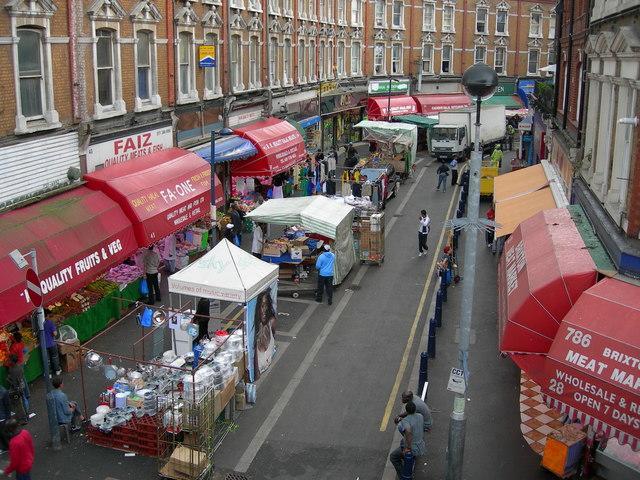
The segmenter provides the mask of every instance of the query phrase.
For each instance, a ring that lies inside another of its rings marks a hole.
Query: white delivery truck
[[[439,113],[439,122],[431,129],[431,154],[439,160],[464,159],[471,150],[475,140],[476,107],[471,107]],[[495,144],[503,142],[506,131],[505,109],[503,105],[482,105],[481,112],[480,142],[484,150],[492,149]]]

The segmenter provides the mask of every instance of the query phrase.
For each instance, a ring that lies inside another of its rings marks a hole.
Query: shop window
[[[484,34],[488,33],[487,25],[488,11],[486,8],[478,8],[476,11],[476,33],[480,34]]]
[[[260,72],[260,54],[259,39],[255,36],[251,36],[249,43],[249,88],[253,88],[253,89],[261,87]]]
[[[423,5],[423,31],[435,31],[435,3],[429,2],[425,2]]]
[[[441,74],[449,74],[453,73],[453,67],[452,69],[453,61],[453,45],[447,44],[442,46]]]
[[[496,35],[508,35],[508,11],[504,10],[498,10],[496,14]]]
[[[298,44],[298,83],[306,83],[305,66],[306,62],[305,61],[305,45],[303,40],[300,40]]]
[[[402,44],[392,44],[392,67],[391,74],[403,74],[402,62],[403,64],[403,48]]]
[[[318,52],[318,58],[319,78],[322,80],[326,79],[325,78],[325,43],[324,41],[320,41]]]
[[[443,5],[443,13],[442,32],[454,32],[454,16],[455,10],[453,5]]]
[[[361,46],[360,42],[353,41],[351,47],[351,76],[362,75],[361,65],[361,61],[362,55],[361,50]]]
[[[530,49],[528,56],[528,75],[538,75],[539,63],[539,56],[540,52],[536,49]]]
[[[230,54],[231,76],[233,90],[238,91],[244,90],[242,74],[242,43],[240,35],[231,35]]]
[[[383,28],[386,27],[386,0],[375,0],[375,7],[374,11],[375,21],[375,26]]]
[[[403,0],[394,0],[392,6],[392,28],[404,28],[404,5]]]
[[[486,63],[486,47],[482,46],[476,46],[475,49],[474,62],[477,63]]]
[[[495,51],[494,68],[498,75],[506,75],[506,47],[496,47]]]
[[[204,69],[205,85],[205,98],[210,98],[216,95],[220,95],[221,93],[218,62],[215,67],[208,67]],[[205,34],[205,45],[212,45],[215,47],[217,59],[216,62],[220,61],[219,54],[218,35],[211,33]]]
[[[433,74],[433,44],[424,43],[422,47],[422,74]]]
[[[291,72],[292,62],[292,49],[291,40],[287,38],[284,41],[283,64],[283,85],[290,85],[293,81]]]
[[[537,12],[532,12],[530,18],[530,26],[529,37],[542,37],[542,14]]]
[[[316,81],[316,45],[315,40],[311,40],[309,44],[308,51],[309,49],[308,56],[308,61],[309,81]]]

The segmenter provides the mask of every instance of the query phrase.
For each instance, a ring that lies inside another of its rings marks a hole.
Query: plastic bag
[[[68,325],[60,325],[58,328],[59,340],[65,342],[70,342],[74,341],[78,339],[77,331]]]
[[[149,292],[148,285],[145,277],[140,282],[140,294],[143,296],[148,296]]]
[[[251,404],[255,404],[256,402],[256,385],[253,383],[247,383],[246,386],[246,398],[247,402]]]
[[[142,313],[139,317],[141,326],[146,327],[151,327],[152,325],[153,310],[152,309],[148,307],[144,309]]]

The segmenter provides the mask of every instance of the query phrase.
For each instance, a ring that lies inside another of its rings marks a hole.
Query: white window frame
[[[269,85],[272,87],[279,87],[280,85],[278,68],[279,64],[278,60],[279,46],[277,37],[270,37],[269,42]]]
[[[437,29],[435,29],[436,6],[434,2],[430,1],[423,2],[423,26],[422,31],[433,32]]]
[[[351,25],[355,27],[364,25],[363,24],[362,0],[351,0]]]
[[[135,105],[134,110],[138,112],[146,111],[161,108],[161,98],[158,92],[157,63],[157,50],[156,33],[154,27],[150,28],[146,26],[142,28],[135,29],[135,37],[136,47],[134,50],[134,61],[136,68],[136,79],[135,83],[136,91]],[[140,98],[139,92],[138,75],[138,49],[137,47],[139,35],[142,31],[150,35],[149,46],[149,93],[149,99],[144,100]]]
[[[291,38],[285,38],[283,48],[283,77],[282,82],[283,86],[288,86],[293,84],[292,66],[293,60],[293,47]]]
[[[306,19],[307,17],[306,0],[298,0],[298,9],[297,14],[299,19]]]
[[[391,75],[403,75],[403,56],[404,58],[403,52],[404,48],[402,43],[392,43],[391,48]],[[394,54],[396,51],[400,53],[399,58],[396,58]]]
[[[44,75],[43,60],[43,55],[44,51],[43,44],[43,31],[41,28],[37,27],[24,26],[17,29],[18,47],[20,47],[20,39],[18,35],[21,31],[26,32],[31,32],[37,36],[39,55],[40,60],[39,65],[39,75],[29,75],[28,78],[39,78],[38,86],[38,90],[40,90],[40,106],[39,104],[40,113],[30,116],[24,115],[27,122],[31,122],[41,120],[44,116],[46,99]],[[19,98],[21,107],[22,107],[21,81],[16,83],[16,87],[20,92]],[[18,67],[19,79],[21,79],[19,68],[19,64],[18,62]],[[17,55],[16,57],[19,62],[20,57]]]
[[[357,41],[352,41],[351,46],[351,61],[350,70],[351,76],[362,76],[362,46],[361,42]]]
[[[338,6],[337,10],[338,14],[338,24],[341,25],[347,25],[346,16],[347,7],[346,4],[346,0],[337,0],[338,2]]]
[[[346,59],[345,61],[346,53],[346,46],[344,41],[341,40],[337,42],[336,58],[337,74],[338,78],[343,78],[346,74]]]
[[[528,50],[527,66],[527,74],[529,75],[536,76],[539,74],[538,70],[540,67],[540,49],[536,48],[533,48]],[[534,72],[531,72],[530,68],[531,62],[531,53],[533,52],[537,52],[537,59],[536,68]]]
[[[11,8],[7,4],[7,11],[10,16],[13,65],[14,89],[16,109],[14,133],[18,135],[57,128],[63,126],[59,120],[59,115],[55,107],[53,83],[53,68],[50,37],[50,17],[53,16],[53,12],[44,13],[38,10],[38,15],[31,15],[32,12],[25,12]],[[41,33],[41,71],[43,87],[42,104],[43,102],[42,116],[34,120],[28,119],[22,112],[19,82],[18,35],[17,30],[22,27],[32,29],[39,29]]]
[[[293,17],[293,0],[283,0],[282,10],[282,14],[285,16],[289,17]]]
[[[308,18],[311,20],[317,20],[316,8],[316,4],[315,0],[308,0]]]
[[[550,39],[555,39],[556,25],[556,16],[555,14],[551,14],[549,18],[549,22],[548,37]]]
[[[325,53],[326,43],[324,40],[320,40],[318,50],[318,67],[319,71],[318,73],[320,80],[324,80],[326,78],[325,73],[326,75],[325,62]]]
[[[451,33],[455,33],[455,6],[453,5],[447,4],[442,6],[442,32]],[[445,12],[451,12],[451,25],[445,25]]]
[[[496,13],[496,20],[495,35],[500,36],[508,36],[508,27],[509,15],[508,10],[502,9],[498,9]],[[505,19],[504,26],[504,32],[500,32],[498,29],[498,18],[500,14],[504,14]]]
[[[494,69],[499,76],[503,76],[507,75],[507,46],[496,46],[494,52]],[[497,61],[498,57],[498,50],[503,51],[502,62],[502,71],[500,72],[496,69],[500,68]]]
[[[386,28],[386,0],[374,0],[374,27],[379,28]]]
[[[404,29],[404,4],[403,0],[392,0],[392,29]],[[399,6],[400,10],[397,16],[396,14],[396,7]],[[396,22],[397,19],[400,22]]]
[[[203,96],[204,100],[220,97],[222,93],[220,78],[220,63],[219,65],[220,58],[219,54],[220,48],[220,44],[219,35],[213,31],[206,31],[204,38],[205,45],[212,45],[215,47],[216,55],[216,67],[209,67],[204,69],[204,92]]]
[[[316,71],[316,42],[314,39],[310,39],[308,47],[308,56],[307,54],[308,61],[308,81],[312,82],[317,80]]]
[[[280,4],[279,0],[268,0],[268,8],[269,14],[274,15],[280,15],[281,11],[280,10]]]
[[[261,13],[262,11],[262,7],[261,0],[248,0],[248,11]]]
[[[320,22],[326,23],[327,19],[326,12],[326,6],[327,0],[319,0]]]
[[[476,45],[474,49],[474,64],[481,63],[486,63],[487,53],[487,47],[484,45]],[[478,53],[482,51],[483,53],[482,57],[479,61],[478,59]]]
[[[230,0],[230,6],[233,8],[243,10],[245,9],[244,1],[242,0]]]
[[[261,43],[260,38],[256,35],[250,35],[248,49],[249,63],[249,89],[257,89],[262,88],[261,75]],[[252,46],[256,47],[252,52]]]
[[[334,79],[335,68],[333,64],[334,54],[334,46],[333,41],[329,40],[327,44],[327,53],[326,58],[327,66],[326,70],[328,79]]]
[[[386,44],[378,42],[374,44],[373,75],[386,75]]]
[[[556,64],[556,52],[555,45],[551,45],[548,50],[547,57],[548,58],[547,65],[552,65]]]
[[[175,53],[176,85],[177,97],[176,102],[179,104],[193,103],[199,100],[199,96],[196,87],[196,68],[195,66],[196,60],[195,29],[191,28],[187,29],[181,29],[176,32],[176,40]],[[180,70],[180,35],[184,33],[184,34],[190,35],[189,77],[188,94],[183,94],[182,90]]]
[[[328,23],[333,23],[334,19],[334,0],[326,0],[326,7],[327,11],[326,14],[326,18]]]
[[[440,71],[441,75],[453,75],[454,44],[443,44],[441,51],[441,58]],[[444,55],[445,49],[449,49],[450,53],[450,57],[448,61],[449,63],[449,71],[445,72],[443,68],[443,64],[445,61]]]
[[[230,76],[232,92],[238,92],[246,90],[243,80],[243,44],[242,35],[236,33],[231,35],[230,42]],[[236,47],[236,51],[237,57],[234,62],[234,47]]]
[[[531,12],[529,20],[529,37],[536,38],[542,38],[543,34],[543,16],[541,12]],[[537,32],[534,31],[534,27],[535,23],[534,21],[534,17],[539,19]]]
[[[477,7],[476,11],[476,15],[475,30],[476,34],[488,34],[488,27],[489,11],[487,7]],[[484,12],[483,28],[481,31],[478,27],[480,22],[480,13]]]
[[[304,39],[299,39],[297,46],[297,57],[298,83],[302,84],[307,82],[306,73],[306,67],[307,61],[305,53],[306,53],[306,47]]]
[[[119,24],[108,22],[94,22],[94,33],[96,40],[93,44],[94,74],[95,97],[94,100],[94,119],[100,119],[113,117],[122,115],[126,113],[126,105],[123,99],[122,93],[121,60],[120,45]],[[113,65],[112,70],[112,103],[104,106],[100,104],[98,94],[98,75],[97,60],[98,30],[108,30],[112,31],[112,61]]]
[[[421,48],[421,68],[422,74],[430,75],[434,74],[433,64],[434,58],[434,47],[433,43],[423,42]],[[429,46],[430,53],[425,61],[425,48]],[[425,62],[428,62],[429,67],[425,70]]]

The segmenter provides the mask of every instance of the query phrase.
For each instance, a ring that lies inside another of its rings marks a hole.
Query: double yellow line
[[[398,398],[398,393],[402,379],[404,376],[408,362],[408,358],[414,341],[416,330],[426,302],[429,288],[431,284],[440,252],[442,249],[445,233],[447,229],[443,226],[437,246],[434,252],[433,259],[426,278],[425,283],[411,329],[398,371],[396,375],[395,381],[388,400],[380,426],[380,432],[386,431],[394,406]],[[459,186],[456,184],[446,216],[445,220],[450,218],[453,207],[458,197],[458,192]]]

